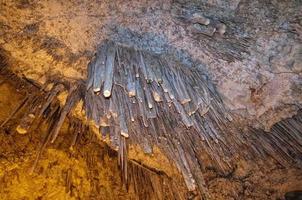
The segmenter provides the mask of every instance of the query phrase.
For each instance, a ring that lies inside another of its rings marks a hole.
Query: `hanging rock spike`
[[[113,84],[113,78],[114,65],[116,49],[115,45],[113,42],[109,42],[106,57],[106,65],[104,81],[104,86],[103,93],[104,97],[110,97],[112,92],[111,92]]]

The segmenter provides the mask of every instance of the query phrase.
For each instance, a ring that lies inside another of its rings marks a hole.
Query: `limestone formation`
[[[0,3],[0,139],[2,146],[0,150],[0,184],[6,186],[0,189],[0,199],[73,199],[129,199],[283,199],[298,198],[301,190],[302,126],[302,59],[301,49],[302,45],[302,3],[298,1],[224,1],[186,0],[166,1],[162,0],[108,1],[49,1],[4,1]],[[55,173],[55,178],[49,179],[46,169]],[[57,187],[51,188],[46,184],[50,181],[57,183]],[[100,161],[94,154],[102,151]],[[70,160],[74,160],[74,170],[71,166]],[[53,157],[45,160],[46,154]],[[108,176],[116,177],[107,181]],[[100,162],[104,163],[104,167],[100,168]],[[20,184],[22,189],[15,189]]]

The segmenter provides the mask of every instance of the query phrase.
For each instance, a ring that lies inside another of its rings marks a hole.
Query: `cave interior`
[[[302,3],[298,0],[287,1],[201,0],[135,0],[131,1],[63,0],[5,0],[0,3],[0,199],[18,200],[37,199],[158,199],[247,200],[258,199],[302,200]]]

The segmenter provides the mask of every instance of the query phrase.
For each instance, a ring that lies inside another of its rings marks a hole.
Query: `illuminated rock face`
[[[150,154],[154,145],[160,149],[176,166],[181,173],[189,190],[213,191],[205,169],[213,167],[228,173],[233,170],[237,162],[261,162],[272,157],[280,163],[286,165],[294,162],[299,166],[301,150],[300,112],[295,118],[273,125],[283,119],[294,116],[301,107],[302,97],[301,13],[302,5],[297,1],[288,2],[238,1],[180,1],[90,1],[80,2],[50,1],[19,1],[1,2],[0,13],[0,55],[6,59],[9,70],[38,84],[51,83],[56,85],[47,94],[48,99],[41,100],[43,107],[34,107],[20,122],[17,131],[25,136],[34,120],[33,113],[37,113],[39,117],[48,112],[48,106],[65,90],[69,90],[69,96],[56,118],[49,142],[54,142],[68,113],[82,100],[86,116],[101,127],[101,132],[108,132],[114,147],[119,149],[118,159],[125,174],[125,138],[133,145],[139,145],[145,152]],[[140,63],[140,70],[133,69],[128,72],[123,67],[133,63]],[[128,97],[137,101],[133,109],[127,115]],[[104,118],[103,113],[112,115],[117,129],[111,130],[112,119]],[[101,50],[110,40],[115,47],[109,44],[109,50]],[[169,113],[159,116],[164,108],[163,101]],[[154,131],[150,131],[150,123],[154,118],[160,122],[151,124]],[[225,187],[218,182],[214,188]],[[120,76],[122,68],[127,76]],[[229,191],[239,186],[234,183]],[[161,135],[164,129],[170,130]],[[163,72],[157,65],[162,65]],[[39,104],[33,100],[34,106]]]

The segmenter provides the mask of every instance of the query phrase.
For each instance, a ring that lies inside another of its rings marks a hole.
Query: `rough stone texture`
[[[108,38],[124,44],[147,50],[155,53],[171,55],[176,57],[189,67],[194,64],[202,68],[215,84],[225,103],[232,111],[247,119],[255,126],[269,129],[271,125],[283,118],[293,115],[301,105],[301,57],[301,1],[232,1],[228,3],[221,1],[134,1],[129,2],[119,1],[33,1],[1,1],[1,7],[0,24],[1,28],[0,46],[7,51],[13,61],[14,70],[42,83],[51,75],[56,75],[69,80],[85,78],[87,63],[103,39]],[[213,24],[220,22],[224,23],[227,28],[224,36],[215,35],[211,37],[190,32],[188,27],[190,23],[185,19],[194,12],[198,12],[209,18]]]

